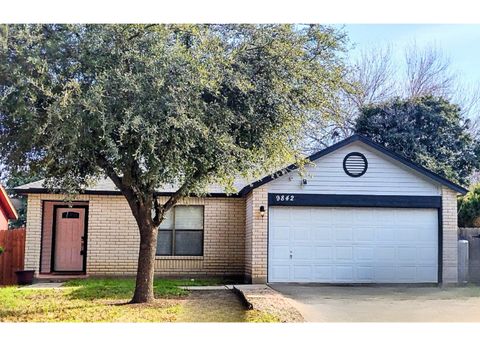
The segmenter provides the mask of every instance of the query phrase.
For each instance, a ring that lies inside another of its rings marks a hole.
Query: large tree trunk
[[[135,291],[131,303],[148,303],[154,301],[154,292],[153,288],[154,274],[154,265],[156,250],[157,235],[158,231],[156,227],[150,222],[146,221],[143,225],[139,225],[140,235],[140,244]]]

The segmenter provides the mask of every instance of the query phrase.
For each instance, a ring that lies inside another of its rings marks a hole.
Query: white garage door
[[[331,283],[404,283],[437,282],[438,252],[438,222],[436,209],[353,208],[313,207],[270,207],[269,224],[269,237],[268,276],[269,282],[308,282]]]

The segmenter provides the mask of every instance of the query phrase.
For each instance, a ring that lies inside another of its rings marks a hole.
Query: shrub
[[[464,196],[458,198],[458,223],[459,227],[480,227],[480,182],[470,188],[470,191]]]
[[[4,252],[4,248],[0,246],[0,254],[1,256]]]

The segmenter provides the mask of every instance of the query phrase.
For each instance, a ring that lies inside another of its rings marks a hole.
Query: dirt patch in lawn
[[[200,291],[196,290],[191,292],[188,297],[182,305],[182,309],[177,318],[177,322],[258,322],[267,323],[280,321],[276,316],[262,310],[248,310],[245,304],[239,295],[230,290]]]
[[[216,291],[192,291],[183,304],[182,310],[177,317],[177,322],[243,322],[247,321],[247,311],[239,298],[234,293],[229,290],[220,290]]]

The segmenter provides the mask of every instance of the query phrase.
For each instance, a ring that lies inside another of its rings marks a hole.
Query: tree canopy
[[[480,146],[478,142],[469,131],[469,120],[462,117],[459,107],[440,97],[425,96],[411,99],[397,99],[377,105],[372,105],[362,108],[359,116],[356,120],[356,132],[364,135],[415,162],[451,180],[467,186],[473,171],[479,168],[480,152]]]
[[[320,115],[334,107],[338,90],[345,85],[342,56],[345,38],[343,34],[324,26],[264,25],[8,25],[0,30],[0,156],[11,172],[23,167],[42,170],[46,177],[46,186],[74,195],[106,173],[126,198],[139,227],[141,239],[135,301],[150,301],[153,297],[153,264],[157,228],[167,211],[182,197],[191,194],[204,194],[207,183],[218,182],[231,192],[234,176],[250,178],[296,159],[299,130],[313,111]],[[155,190],[168,183],[179,188],[165,203],[161,204]]]
[[[458,198],[458,227],[480,227],[480,184],[475,184],[477,185],[472,186],[468,193],[463,196]]]

